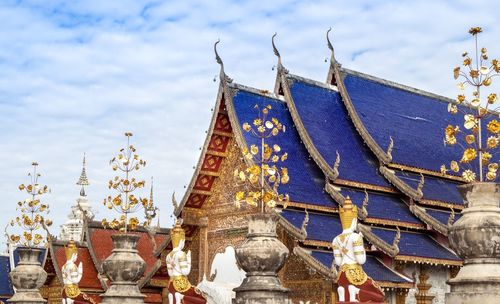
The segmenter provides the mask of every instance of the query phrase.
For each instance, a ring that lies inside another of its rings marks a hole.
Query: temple
[[[232,287],[239,286],[224,279],[224,267],[238,270],[233,250],[244,241],[247,231],[247,216],[259,212],[251,207],[237,208],[233,201],[240,188],[234,181],[233,172],[244,164],[242,151],[257,141],[242,130],[242,123],[254,121],[254,105],[273,107],[272,113],[287,129],[279,138],[269,138],[269,144],[278,143],[288,154],[289,183],[279,188],[290,195],[290,202],[275,211],[279,216],[278,236],[292,254],[279,274],[282,284],[289,289],[292,302],[333,303],[337,300],[336,271],[333,265],[332,239],[342,232],[338,211],[348,196],[358,208],[358,229],[364,236],[367,257],[363,270],[384,290],[387,303],[424,303],[420,299],[434,299],[434,303],[444,303],[445,294],[449,289],[445,282],[456,274],[463,262],[449,247],[447,236],[449,225],[457,219],[464,206],[456,187],[465,181],[453,171],[443,173],[440,166],[460,157],[460,147],[443,147],[441,133],[448,124],[460,125],[462,117],[448,115],[447,109],[450,99],[344,68],[335,59],[332,44],[327,42],[332,53],[325,83],[295,75],[284,67],[273,39],[273,45],[278,61],[273,91],[248,87],[237,83],[226,75],[222,60],[216,52],[216,58],[221,67],[219,87],[212,118],[197,166],[183,198],[179,203],[173,198],[175,216],[182,217],[186,240],[186,249],[192,252],[192,266],[188,281],[230,296]],[[64,246],[72,239],[78,244],[78,260],[84,267],[79,287],[96,304],[109,285],[101,263],[112,251],[111,235],[117,231],[102,228],[102,223],[94,220],[84,187],[89,185],[84,166],[78,183],[81,187],[80,195],[61,231],[61,235],[50,242],[42,264],[49,276],[41,294],[51,303],[60,303],[62,286],[61,268],[66,260]],[[147,303],[166,303],[168,280],[165,257],[171,251],[170,230],[158,227],[139,227],[135,233],[141,236],[137,250],[148,266],[139,285]],[[16,264],[15,249],[7,256],[0,256],[0,299],[9,298],[13,292],[6,275]],[[216,255],[233,251],[233,265],[222,263],[214,270]]]
[[[235,82],[226,75],[222,61],[216,51],[217,60],[221,66],[219,89],[210,126],[196,170],[181,203],[176,210],[195,231],[189,245],[193,253],[193,273],[197,273],[198,280],[211,274],[211,264],[216,254],[224,251],[227,246],[237,247],[244,239],[246,231],[246,216],[257,211],[250,208],[238,209],[232,204],[238,188],[233,181],[233,170],[243,165],[242,150],[257,142],[241,129],[242,123],[253,121],[253,107],[271,105],[276,118],[288,129],[279,139],[279,144],[289,155],[287,162],[291,182],[279,188],[290,195],[290,202],[278,210],[280,219],[279,237],[293,253],[279,274],[283,284],[291,290],[291,299],[296,303],[304,299],[313,303],[334,303],[336,296],[335,272],[331,270],[333,260],[331,240],[342,231],[338,214],[339,208],[348,196],[360,209],[358,229],[364,234],[367,259],[364,269],[385,292],[387,303],[416,303],[418,298],[434,298],[434,303],[443,303],[448,288],[445,281],[456,274],[463,261],[449,248],[447,237],[448,225],[458,218],[463,202],[456,188],[464,180],[453,172],[441,173],[440,166],[459,156],[459,149],[450,149],[442,144],[442,131],[448,124],[459,125],[459,118],[447,114],[448,98],[343,68],[335,59],[332,45],[327,41],[332,53],[330,66],[324,83],[295,75],[283,67],[280,54],[273,42],[274,51],[278,58],[277,73],[273,91],[251,88]]]

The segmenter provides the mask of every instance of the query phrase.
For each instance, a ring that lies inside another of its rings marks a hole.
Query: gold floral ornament
[[[451,160],[449,170],[445,165],[441,165],[440,170],[443,175],[448,173],[452,174],[461,173],[463,179],[468,182],[488,180],[493,182],[497,177],[498,165],[494,150],[499,147],[500,137],[500,125],[499,116],[498,97],[496,93],[488,91],[495,77],[500,76],[500,61],[496,59],[489,60],[487,48],[478,48],[478,36],[483,30],[479,27],[472,27],[468,32],[473,36],[475,44],[475,54],[470,56],[468,52],[462,53],[462,64],[453,69],[453,79],[459,79],[458,87],[460,91],[455,101],[448,104],[447,111],[453,115],[459,112],[463,115],[463,127],[448,125],[444,131],[444,143],[451,146],[456,145],[460,146],[463,150],[462,158],[458,161]]]
[[[120,171],[124,176],[116,176],[108,181],[108,188],[116,191],[117,195],[110,195],[103,200],[103,205],[109,209],[118,212],[120,216],[111,220],[103,219],[102,222],[103,227],[107,227],[125,232],[132,230],[136,230],[140,223],[138,218],[129,215],[143,209],[145,214],[145,220],[142,224],[146,227],[150,225],[152,220],[156,215],[157,208],[153,205],[152,194],[150,199],[146,198],[138,197],[133,193],[137,190],[145,187],[145,180],[139,180],[132,176],[134,171],[138,171],[147,164],[136,152],[136,148],[130,144],[130,138],[134,135],[128,131],[125,135],[127,138],[127,147],[120,149],[119,154],[110,160],[113,171]]]
[[[18,234],[7,234],[8,240],[9,243],[29,247],[37,247],[43,245],[50,236],[48,229],[52,224],[52,221],[46,217],[50,212],[48,204],[42,203],[40,197],[49,192],[48,186],[39,184],[38,180],[41,174],[37,172],[38,163],[32,162],[33,173],[29,173],[30,181],[28,185],[22,184],[18,186],[19,190],[28,194],[28,198],[17,203],[17,209],[20,213],[20,215],[10,221],[10,226],[24,231]],[[46,235],[45,238],[40,232],[40,230],[44,230]]]
[[[243,123],[242,128],[244,131],[249,133],[255,138],[259,139],[260,145],[253,144],[248,148],[243,149],[243,154],[246,164],[244,168],[237,168],[234,172],[234,177],[238,184],[245,187],[245,191],[240,191],[235,194],[235,204],[239,207],[243,204],[254,206],[261,206],[262,211],[264,211],[264,206],[271,208],[275,207],[279,204],[285,207],[289,200],[288,194],[280,194],[278,191],[279,186],[288,183],[290,178],[288,174],[288,169],[280,164],[286,161],[288,154],[282,150],[278,144],[270,144],[266,143],[267,138],[278,136],[280,133],[285,132],[285,126],[280,123],[278,119],[269,115],[272,110],[271,104],[261,109],[256,104],[255,108],[258,113],[258,117],[253,120],[251,124],[247,122]]]

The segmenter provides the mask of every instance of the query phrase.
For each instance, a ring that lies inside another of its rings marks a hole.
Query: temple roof
[[[252,122],[258,113],[254,110],[254,105],[258,105],[262,108],[269,104],[272,108],[270,115],[277,118],[283,125],[287,126],[287,130],[276,138],[271,137],[267,141],[268,145],[279,144],[283,151],[288,152],[288,158],[284,164],[288,168],[291,178],[289,183],[280,187],[280,192],[289,194],[292,202],[304,203],[334,208],[339,205],[324,191],[325,183],[324,176],[320,170],[310,158],[305,146],[300,143],[300,138],[296,129],[292,127],[293,123],[287,109],[285,103],[278,99],[269,97],[264,94],[238,86],[236,94],[232,99],[238,128],[245,122]],[[259,139],[255,138],[249,133],[246,132],[242,134],[247,145],[260,144]]]
[[[292,106],[294,105],[297,115],[295,120],[295,128],[303,128],[304,135],[308,135],[321,158],[330,166],[334,165],[338,152],[340,157],[339,172],[338,178],[355,182],[390,188],[390,185],[384,177],[378,173],[378,163],[357,133],[349,118],[338,92],[310,82],[306,82],[297,77],[289,76],[290,81],[289,88],[291,94],[289,102],[294,104],[289,107],[292,115],[296,114]]]
[[[11,282],[10,281],[9,274],[11,270],[9,255],[0,255],[0,300],[4,301],[6,299],[11,297],[14,293]]]
[[[289,168],[290,182],[280,187],[279,192],[290,194],[289,208],[279,211],[283,227],[298,239],[298,248],[329,250],[331,241],[341,230],[337,209],[348,196],[360,209],[358,229],[364,234],[370,253],[408,262],[431,263],[458,266],[463,262],[447,247],[446,238],[431,236],[447,235],[449,222],[463,207],[463,201],[456,187],[463,183],[462,178],[452,172],[444,175],[440,174],[440,166],[460,157],[460,148],[443,147],[443,130],[448,124],[461,125],[461,117],[451,115],[446,111],[450,99],[342,68],[333,57],[327,84],[291,74],[283,66],[279,58],[274,92],[256,89],[232,82],[225,74],[221,61],[220,85],[213,118],[198,165],[177,214],[185,207],[201,208],[217,182],[220,173],[207,173],[203,169],[214,142],[222,144],[222,163],[229,143],[215,136],[222,134],[225,139],[233,137],[240,150],[254,144],[259,145],[258,139],[240,129],[244,122],[252,122],[256,115],[255,106],[272,105],[271,114],[286,126],[287,132],[267,141],[271,144],[277,143],[289,156],[285,164]],[[218,121],[223,121],[226,132],[217,131]],[[208,185],[207,190],[197,189],[204,179]],[[310,218],[306,228],[303,224],[307,211]],[[328,276],[328,270],[321,265],[322,273]]]

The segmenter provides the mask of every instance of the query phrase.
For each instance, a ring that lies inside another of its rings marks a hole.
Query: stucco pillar
[[[274,214],[260,214],[249,215],[248,232],[246,239],[242,245],[236,249],[236,255],[238,262],[246,273],[246,277],[240,286],[234,289],[236,293],[236,297],[233,301],[234,304],[260,304],[265,303],[282,304],[289,303],[288,294],[289,290],[283,287],[277,275],[278,271],[283,267],[290,251],[277,237],[276,228],[278,220],[278,216]]]
[[[103,304],[137,304],[144,303],[144,296],[140,291],[138,285],[138,281],[142,276],[145,270],[146,262],[138,255],[137,244],[140,236],[133,234],[116,234],[112,235],[113,243],[113,249],[112,253],[103,263],[103,270],[111,281],[111,285],[101,297]]]
[[[464,265],[456,276],[447,282],[451,287],[451,292],[446,294],[446,304],[460,304],[471,303],[490,304],[499,303],[500,295],[500,210],[499,206],[500,198],[500,184],[492,183],[477,183],[465,184],[458,187],[466,203],[466,207],[462,212],[462,217],[451,226],[449,234],[450,245],[464,261]]]
[[[16,289],[14,296],[8,300],[9,303],[24,304],[42,304],[47,301],[40,295],[40,290],[47,278],[47,274],[41,266],[40,261],[40,256],[43,252],[43,250],[39,248],[34,248],[20,247],[16,250],[18,251],[20,260],[18,264],[9,274],[11,282]]]

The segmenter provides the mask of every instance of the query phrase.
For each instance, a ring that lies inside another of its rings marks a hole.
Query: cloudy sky
[[[220,50],[227,72],[237,82],[262,89],[273,90],[276,59],[273,54],[270,41],[273,33],[278,32],[277,43],[285,65],[292,73],[324,82],[328,68],[329,51],[326,46],[325,33],[330,26],[338,60],[346,67],[451,97],[456,91],[451,69],[460,62],[461,52],[474,46],[467,32],[469,26],[480,25],[485,31],[480,37],[492,55],[500,53],[500,24],[498,17],[500,6],[492,1],[264,1],[151,1],[129,0],[112,1],[0,0],[0,162],[1,225],[7,224],[8,218],[15,215],[15,203],[24,198],[16,186],[26,181],[31,162],[36,160],[43,175],[41,182],[49,185],[53,192],[44,198],[53,208],[52,217],[56,225],[62,224],[79,191],[75,184],[80,172],[83,152],[87,152],[88,176],[92,184],[88,189],[88,195],[101,218],[110,214],[99,204],[109,193],[105,182],[114,174],[107,162],[125,144],[124,131],[134,132],[133,142],[149,165],[140,172],[144,178],[155,177],[155,202],[160,206],[162,225],[168,225],[171,211],[170,195],[175,190],[180,200],[192,175],[209,122],[217,91],[217,84],[213,80],[219,69],[215,62],[212,47],[217,38],[221,39]]]

